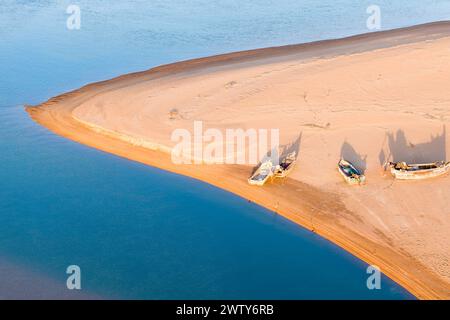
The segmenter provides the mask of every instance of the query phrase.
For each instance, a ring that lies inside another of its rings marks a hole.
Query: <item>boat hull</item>
[[[339,173],[340,173],[346,182],[351,185],[360,185],[364,183],[365,182],[365,178],[361,178],[361,177],[357,179],[355,178],[348,177],[341,169],[342,168],[338,168]]]
[[[293,169],[295,165],[295,163],[292,163],[289,167],[288,169],[279,171],[275,174],[276,179],[277,178],[284,178],[288,176]]]
[[[420,180],[433,178],[438,177],[444,175],[448,173],[450,169],[450,162],[440,167],[432,169],[412,171],[402,170],[396,169],[391,165],[390,169],[391,173],[396,179],[403,180]]]
[[[274,173],[274,167],[271,161],[269,161],[262,164],[248,180],[248,184],[258,186],[263,186],[267,181],[273,177]]]
[[[270,179],[269,175],[268,177],[262,180],[256,180],[248,179],[248,183],[251,185],[258,186],[262,186]]]
[[[360,185],[365,183],[365,176],[361,174],[360,174],[356,176],[350,176],[344,171],[343,167],[349,167],[358,172],[358,171],[352,164],[347,161],[343,160],[341,160],[338,164],[338,171],[347,183],[351,185]]]

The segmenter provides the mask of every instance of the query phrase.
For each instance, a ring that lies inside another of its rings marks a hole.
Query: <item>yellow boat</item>
[[[280,164],[275,167],[275,169],[274,176],[278,178],[284,178],[291,172],[295,165],[296,161],[296,153],[295,151],[291,153],[290,153],[281,160]]]
[[[263,162],[260,166],[248,180],[248,183],[251,185],[263,186],[269,179],[273,178],[274,174],[274,167],[272,163],[272,161],[268,160],[270,161]]]

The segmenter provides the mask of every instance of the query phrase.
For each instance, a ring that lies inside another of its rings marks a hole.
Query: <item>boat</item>
[[[338,170],[340,173],[348,183],[353,185],[360,184],[358,185],[365,183],[365,176],[349,162],[343,159],[341,159],[338,164]]]
[[[281,159],[280,164],[275,167],[274,172],[274,176],[278,178],[284,178],[291,172],[295,165],[296,161],[296,152],[294,151],[285,156],[285,157]]]
[[[273,178],[274,174],[274,167],[272,163],[273,162],[269,160],[264,162],[260,165],[260,166],[248,180],[248,183],[251,185],[263,186],[270,178]]]
[[[448,172],[450,168],[450,162],[438,161],[437,162],[421,164],[408,164],[405,162],[389,162],[390,171],[393,176],[397,179],[406,180],[417,180],[431,178],[440,176]]]

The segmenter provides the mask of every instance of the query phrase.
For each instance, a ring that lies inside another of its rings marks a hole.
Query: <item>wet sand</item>
[[[89,146],[136,161],[201,180],[255,202],[323,236],[368,263],[378,265],[383,272],[419,298],[426,299],[450,299],[450,210],[450,177],[414,182],[394,181],[391,176],[383,171],[383,165],[387,160],[423,162],[445,160],[448,148],[446,129],[450,121],[450,22],[441,22],[408,28],[313,43],[241,52],[175,63],[93,84],[51,99],[43,104],[26,108],[34,120],[58,134]],[[191,131],[195,120],[201,120],[208,128],[280,128],[281,143],[296,148],[299,154],[298,164],[288,179],[272,182],[261,188],[249,186],[246,181],[254,168],[247,165],[173,165],[169,152],[174,144],[170,138],[174,129],[185,128]],[[345,184],[337,172],[336,165],[341,155],[366,172],[368,183],[361,187],[351,187]],[[176,116],[170,115],[172,109],[178,110]]]

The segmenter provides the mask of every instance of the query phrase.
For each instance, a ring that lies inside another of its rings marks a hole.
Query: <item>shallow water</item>
[[[2,1],[0,7],[0,141],[0,297],[55,297],[158,298],[238,298],[407,299],[413,297],[384,276],[381,290],[368,290],[366,286],[366,265],[332,244],[276,215],[229,193],[199,182],[119,158],[78,144],[54,135],[31,121],[23,110],[22,104],[40,102],[52,96],[88,83],[174,61],[224,52],[337,37],[366,32],[366,9],[370,1],[277,1],[125,1],[118,3],[107,1],[77,1],[82,11],[81,30],[69,31],[65,26],[67,1]],[[382,25],[384,29],[449,18],[450,1],[377,1],[382,8]],[[82,272],[82,295],[65,290],[66,268],[72,264],[80,265]]]

